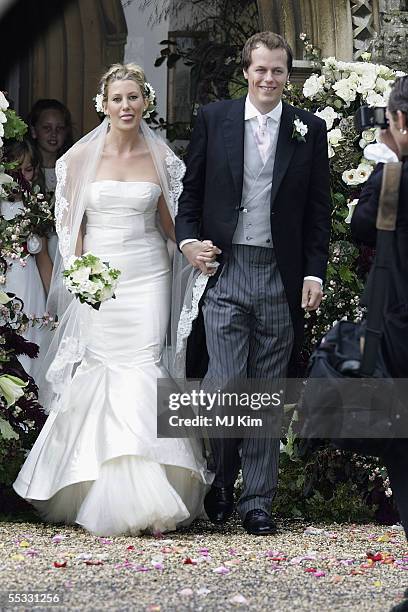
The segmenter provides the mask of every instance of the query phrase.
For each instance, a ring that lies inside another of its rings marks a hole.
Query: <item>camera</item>
[[[359,108],[356,112],[354,118],[354,124],[357,131],[361,132],[366,129],[376,127],[383,129],[387,129],[389,122],[386,116],[386,107],[371,107],[364,105]]]

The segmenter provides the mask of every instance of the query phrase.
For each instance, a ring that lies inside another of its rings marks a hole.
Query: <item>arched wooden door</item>
[[[31,51],[22,61],[20,67],[20,97],[19,110],[22,115],[26,115],[34,102],[40,98],[55,98],[67,105],[72,114],[74,126],[74,134],[77,139],[98,124],[98,118],[95,112],[93,101],[101,74],[111,63],[122,61],[127,37],[127,28],[122,5],[120,0],[71,0],[53,21],[49,29],[37,39]]]

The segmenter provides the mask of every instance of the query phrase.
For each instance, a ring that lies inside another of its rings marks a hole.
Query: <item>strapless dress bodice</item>
[[[146,181],[128,182],[112,180],[99,180],[90,184],[86,207],[86,234],[87,240],[117,241],[118,244],[135,240],[139,240],[158,233],[156,216],[158,200],[162,189],[155,183]]]

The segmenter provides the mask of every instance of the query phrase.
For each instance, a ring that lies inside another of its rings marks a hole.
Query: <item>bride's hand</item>
[[[216,256],[221,253],[221,250],[208,240],[198,241],[188,243],[183,247],[182,251],[192,266],[201,270],[201,272],[207,275],[213,275],[216,271]]]

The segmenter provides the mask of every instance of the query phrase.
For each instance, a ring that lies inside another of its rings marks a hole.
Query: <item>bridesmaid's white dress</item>
[[[99,311],[91,310],[91,323],[85,356],[74,374],[70,388],[64,391],[68,396],[68,408],[60,413],[51,412],[14,485],[16,492],[33,503],[47,521],[79,524],[97,535],[137,534],[143,531],[167,531],[189,522],[202,511],[202,502],[208,478],[201,452],[189,439],[158,439],[156,435],[156,392],[157,378],[169,376],[160,362],[170,314],[171,271],[167,247],[157,227],[157,204],[161,191],[159,186],[150,182],[124,182],[103,180],[92,183],[86,212],[87,220],[83,251],[90,251],[122,271],[115,298],[103,303]]]
[[[36,263],[35,256],[29,255],[25,261],[25,266],[23,267],[18,260],[11,260],[7,262],[9,266],[6,275],[6,283],[0,286],[1,290],[14,293],[17,297],[21,298],[24,303],[24,313],[28,315],[33,314],[42,317],[46,311],[46,296],[39,272]],[[27,373],[36,379],[41,365],[41,358],[46,352],[48,348],[51,332],[46,328],[29,326],[23,335],[28,341],[36,343],[39,347],[39,357],[32,359],[23,355],[18,358],[20,362]],[[7,220],[12,219],[24,206],[22,202],[10,202],[5,200],[1,202],[1,215]]]

